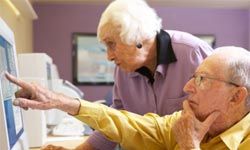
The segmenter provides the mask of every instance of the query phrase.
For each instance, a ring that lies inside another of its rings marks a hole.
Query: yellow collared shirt
[[[119,111],[105,106],[100,104],[95,104],[85,101],[81,101],[81,107],[78,115],[74,116],[78,119],[86,123],[97,130],[103,133],[106,137],[112,141],[119,143],[123,149],[128,150],[175,150],[179,149],[179,147],[175,140],[172,130],[172,126],[175,121],[181,116],[181,112],[176,112],[171,115],[167,115],[163,117],[158,116],[157,114],[149,113],[143,116],[132,113],[122,110]],[[242,119],[242,120],[232,127],[216,137],[212,139],[207,143],[201,143],[200,148],[206,150],[224,150],[228,149],[233,150],[239,149],[240,150],[250,150],[250,113]]]

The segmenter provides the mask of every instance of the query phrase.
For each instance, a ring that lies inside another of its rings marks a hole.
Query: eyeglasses
[[[237,84],[232,82],[223,80],[221,79],[210,77],[207,76],[194,74],[192,77],[193,79],[194,77],[194,81],[196,86],[200,86],[203,81],[205,78],[213,80],[215,80],[229,84],[233,85],[237,87],[241,86]]]

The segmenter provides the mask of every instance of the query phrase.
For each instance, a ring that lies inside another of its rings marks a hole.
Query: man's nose
[[[185,85],[183,89],[183,91],[186,93],[190,93],[188,94],[193,93],[195,92],[195,86],[193,78],[191,78]]]

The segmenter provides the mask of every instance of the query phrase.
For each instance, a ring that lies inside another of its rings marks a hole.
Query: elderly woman
[[[100,41],[106,45],[107,49],[107,56],[108,60],[113,61],[116,65],[114,74],[113,101],[112,107],[118,109],[124,109],[142,115],[149,112],[157,113],[160,116],[168,114],[181,109],[182,103],[185,97],[185,93],[183,91],[183,87],[192,75],[199,64],[211,53],[212,49],[208,44],[186,32],[163,30],[161,20],[153,9],[149,7],[145,1],[141,0],[115,0],[109,5],[103,13],[100,20],[97,33]],[[91,149],[110,150],[114,148],[116,144],[108,141],[99,132],[95,132],[88,140],[76,149]]]

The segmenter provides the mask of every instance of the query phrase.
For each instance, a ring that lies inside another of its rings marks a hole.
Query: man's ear
[[[241,103],[241,102],[246,100],[248,95],[248,91],[246,87],[238,87],[234,90],[234,94],[232,100],[231,98],[231,102],[238,104]]]

